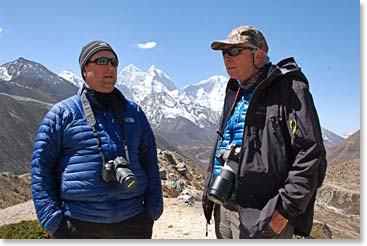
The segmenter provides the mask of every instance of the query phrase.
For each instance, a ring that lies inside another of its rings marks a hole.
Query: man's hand
[[[287,224],[288,222],[288,220],[284,217],[275,209],[269,224],[270,227],[275,233],[280,234],[283,230]]]

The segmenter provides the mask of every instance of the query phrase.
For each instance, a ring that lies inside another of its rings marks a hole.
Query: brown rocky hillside
[[[30,178],[30,174],[26,174],[18,176],[8,172],[2,172],[0,175],[0,209],[15,205],[31,199]]]
[[[323,186],[320,188],[317,199],[317,208],[315,212],[315,217],[327,223],[330,228],[333,232],[335,238],[347,238],[360,239],[360,131],[357,131],[340,144],[328,150],[327,158],[328,160],[328,167],[326,177]]]
[[[329,166],[335,165],[353,160],[360,160],[360,130],[358,130],[358,131],[354,133],[346,139],[341,143],[331,148],[327,151],[327,158]]]

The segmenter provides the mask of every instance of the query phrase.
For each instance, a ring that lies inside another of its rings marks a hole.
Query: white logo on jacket
[[[127,117],[126,119],[125,117],[125,122],[128,123],[134,123],[135,122],[133,118]]]

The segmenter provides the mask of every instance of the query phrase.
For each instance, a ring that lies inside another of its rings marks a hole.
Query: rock
[[[169,198],[177,198],[179,196],[179,192],[174,188],[171,188],[165,185],[162,185],[163,195],[164,197]]]
[[[332,239],[332,232],[326,223],[315,221],[314,221],[311,233],[309,238],[314,239]]]
[[[15,176],[15,174],[11,172],[1,172],[1,175],[5,177],[7,177],[14,178]]]
[[[180,175],[185,176],[186,176],[187,169],[185,164],[183,163],[178,163],[176,167],[176,168]]]
[[[202,192],[199,191],[193,188],[187,188],[183,190],[180,194],[180,196],[183,195],[187,195],[193,197],[193,199],[197,200],[201,200],[202,196]]]
[[[168,180],[175,181],[179,180],[178,179],[178,176],[173,173],[169,173],[168,176]]]
[[[167,172],[165,168],[162,168],[159,170],[160,174],[161,180],[167,180]]]
[[[184,181],[180,180],[174,181],[168,180],[164,180],[163,179],[162,184],[167,186],[168,188],[172,189],[172,188],[177,190],[177,192],[181,193],[183,190],[185,186],[185,185]]]
[[[190,205],[192,205],[194,201],[194,198],[192,196],[188,195],[179,195],[177,198],[177,200],[183,203]]]
[[[167,151],[162,152],[164,153],[164,158],[167,160],[170,165],[176,166],[177,164],[171,153]]]

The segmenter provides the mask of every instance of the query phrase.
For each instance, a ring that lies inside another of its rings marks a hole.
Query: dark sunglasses
[[[231,47],[227,49],[223,49],[222,52],[223,56],[229,55],[230,56],[235,57],[233,56],[238,56],[241,52],[242,50],[251,49],[249,50],[254,50],[257,48],[249,47]]]
[[[89,63],[94,63],[98,65],[102,65],[104,66],[108,65],[109,62],[113,67],[117,67],[119,62],[117,62],[119,61],[115,58],[99,57],[93,60],[94,61],[89,61]]]

